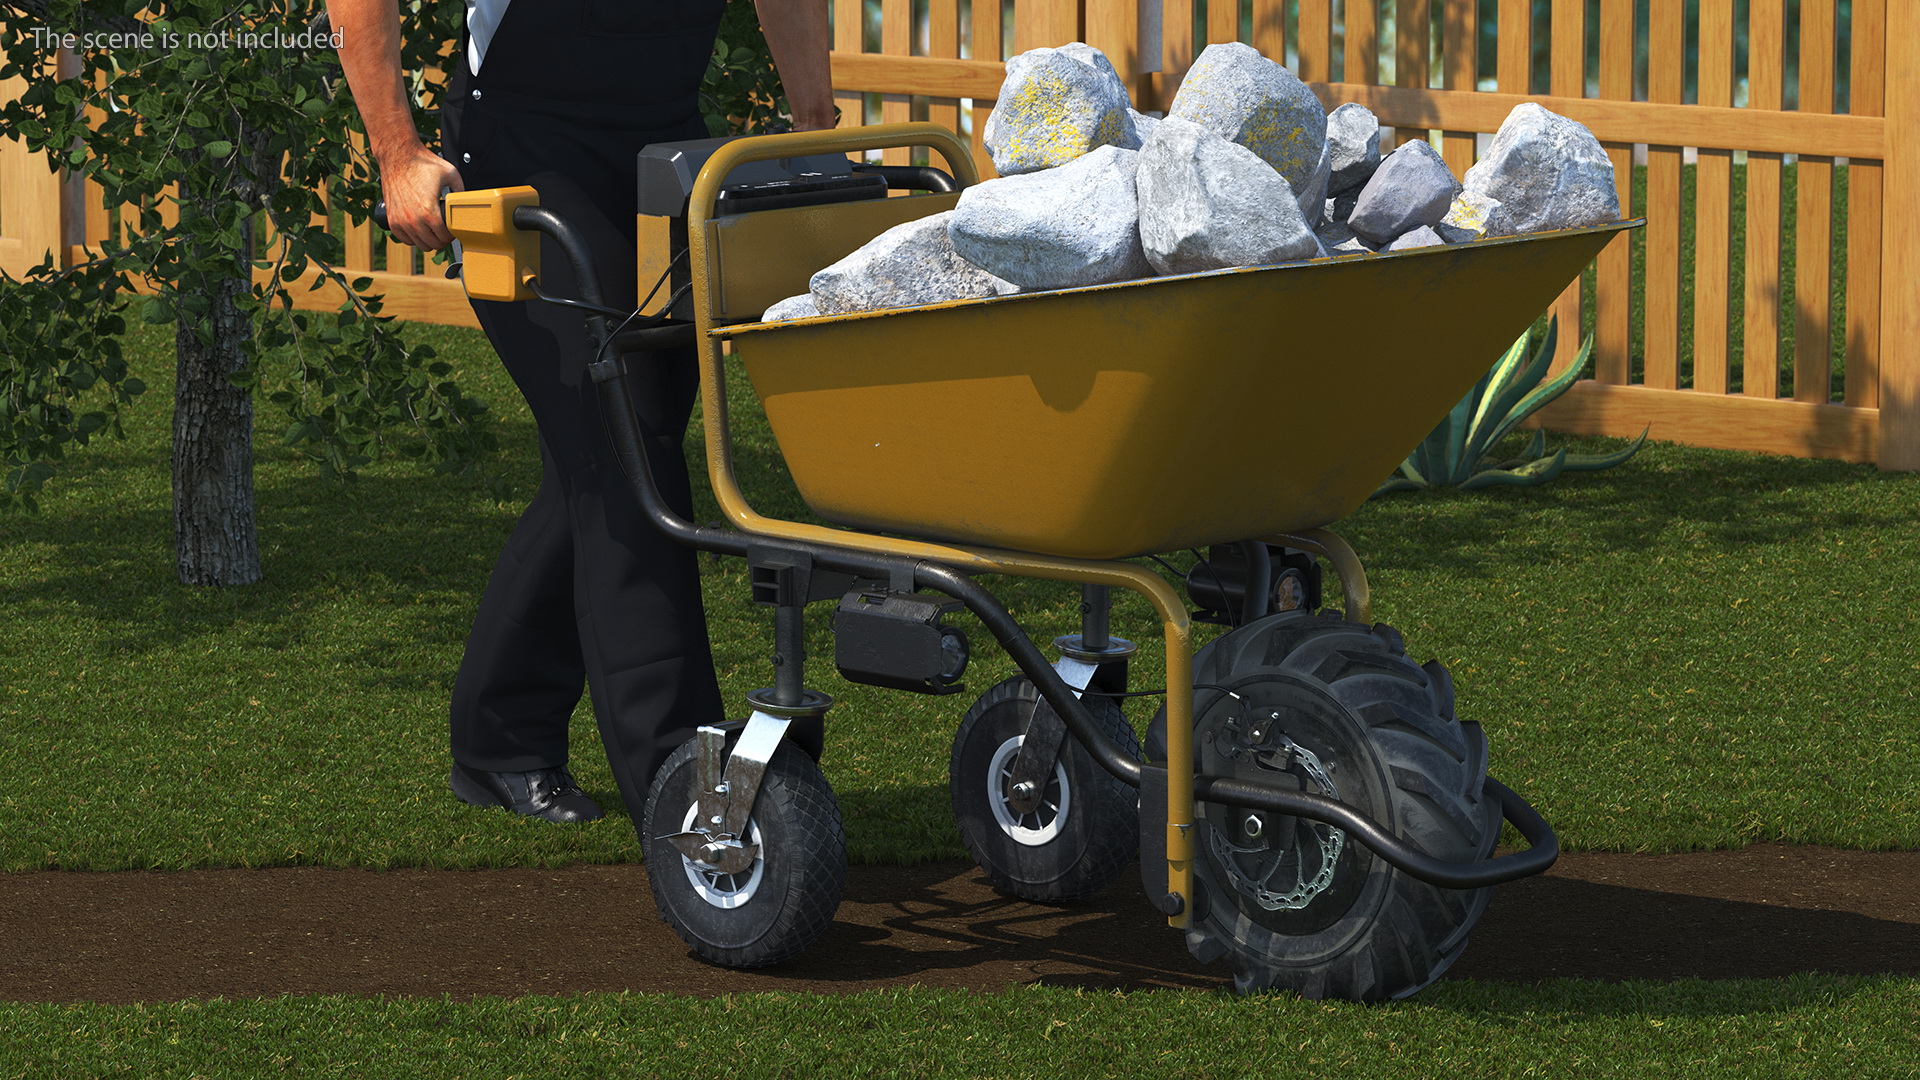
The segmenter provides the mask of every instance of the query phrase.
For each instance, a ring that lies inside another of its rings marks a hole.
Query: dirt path
[[[973,867],[949,863],[910,868],[854,867],[836,923],[808,953],[775,970],[730,972],[698,962],[655,915],[644,871],[639,865],[480,871],[231,870],[183,873],[0,874],[0,1000],[124,1002],[325,993],[474,996],[626,990],[704,995],[760,989],[834,993],[915,984],[995,990],[1026,983],[1118,988],[1225,986],[1224,968],[1201,968],[1147,907],[1131,874],[1083,906],[1052,909],[1000,897]],[[1499,980],[1775,977],[1801,971],[1920,974],[1920,852],[1868,853],[1809,847],[1758,846],[1739,852],[1669,856],[1569,855],[1547,876],[1504,886],[1454,974]]]

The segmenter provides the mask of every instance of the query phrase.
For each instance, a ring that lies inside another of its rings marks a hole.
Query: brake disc
[[[1213,856],[1233,888],[1267,911],[1301,910],[1333,885],[1337,863],[1346,843],[1344,834],[1330,825],[1295,817],[1249,812],[1234,822],[1235,830],[1246,842],[1236,843],[1229,830],[1216,827],[1205,830]],[[1338,790],[1318,756],[1277,729],[1277,722],[1269,722],[1269,729],[1249,728],[1229,719],[1225,732],[1231,741],[1222,753],[1231,759],[1250,759],[1259,771],[1294,774],[1329,799],[1339,799]]]

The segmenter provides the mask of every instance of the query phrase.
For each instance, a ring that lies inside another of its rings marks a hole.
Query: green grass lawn
[[[381,463],[353,484],[331,484],[277,445],[263,416],[258,487],[266,582],[243,590],[186,590],[172,578],[164,378],[119,443],[85,452],[54,482],[40,515],[0,521],[0,869],[545,865],[638,858],[626,816],[567,830],[459,806],[445,790],[445,704],[471,610],[516,508],[492,502],[488,476],[459,481]],[[1866,848],[1920,847],[1920,771],[1914,768],[1919,478],[1858,466],[1651,445],[1625,467],[1525,490],[1406,494],[1371,503],[1339,527],[1370,566],[1377,618],[1401,629],[1415,658],[1439,657],[1456,675],[1462,715],[1486,725],[1497,775],[1536,801],[1572,849],[1668,851],[1783,840]],[[1915,1076],[1916,983],[1807,976],[1775,982],[1606,985],[1443,982],[1409,1004],[1376,1008],[1171,992],[1108,996],[1045,988],[985,996],[924,991],[827,999],[774,995],[700,1001],[638,995],[472,1002],[297,999],[135,1007],[0,1006],[0,1076],[315,1074],[490,1076],[932,1074],[1400,1076],[1470,1071],[1477,1075]],[[811,682],[836,696],[825,768],[845,807],[852,859],[881,863],[961,856],[944,789],[950,733],[972,695],[930,699],[845,684],[833,674],[823,610],[815,609]],[[730,700],[770,681],[770,611],[749,605],[740,561],[702,559],[718,663]],[[506,450],[495,468],[526,497],[538,474],[530,423],[476,332],[417,326],[496,407]],[[779,514],[799,511],[766,431],[743,409],[742,476],[757,504]],[[1069,586],[992,581],[1037,638],[1072,630],[1077,593]],[[575,768],[590,792],[617,801],[585,707],[576,718]],[[1135,685],[1158,685],[1157,640],[1140,601],[1125,602],[1116,628],[1148,645]],[[165,336],[143,327],[132,347],[150,371],[168,370]],[[984,647],[968,680],[977,693],[1013,669]],[[1286,466],[1284,431],[1276,430],[1274,468]],[[1144,725],[1151,699],[1128,706]]]
[[[491,502],[487,486],[381,464],[352,485],[329,482],[263,436],[258,496],[267,581],[243,590],[186,590],[172,577],[162,384],[137,413],[130,440],[79,456],[36,516],[0,519],[0,758],[31,764],[0,790],[0,868],[105,869],[287,864],[473,866],[632,859],[633,830],[621,814],[586,829],[560,830],[467,810],[444,792],[446,700],[473,605],[516,509]],[[1573,849],[1672,851],[1770,840],[1884,848],[1920,845],[1920,779],[1908,757],[1915,705],[1913,566],[1920,554],[1914,511],[1920,479],[1858,466],[1653,445],[1627,466],[1527,490],[1398,494],[1369,504],[1340,527],[1370,566],[1378,619],[1400,628],[1416,658],[1438,657],[1456,674],[1462,714],[1486,725],[1496,774],[1536,800]],[[826,771],[846,805],[853,859],[886,862],[962,855],[944,793],[948,739],[972,694],[931,698],[844,684],[832,670],[824,609],[813,609],[811,680],[836,697]],[[748,604],[741,561],[703,559],[719,667],[730,701],[770,681],[770,610]],[[531,427],[474,332],[422,327],[498,406],[507,450],[498,466],[524,497],[536,481]],[[1075,628],[1073,587],[1000,579],[1005,597],[1042,641]],[[772,512],[800,511],[763,426],[743,409],[743,479]],[[577,770],[590,792],[617,802],[585,707],[576,720]],[[1135,685],[1158,686],[1158,633],[1131,596],[1117,613],[1123,631],[1148,645]],[[977,693],[1013,669],[984,644],[968,680]],[[1138,724],[1152,713],[1151,699],[1129,704]],[[164,342],[144,331],[137,347],[150,352]]]
[[[1372,1006],[1180,992],[1125,994],[1030,988],[989,995],[949,991],[870,992],[844,997],[768,994],[704,1000],[633,994],[475,1001],[315,998],[135,1006],[34,1006],[0,1009],[0,1078],[325,1076],[589,1077],[1142,1077],[1283,1077],[1397,1080],[1413,1077],[1914,1077],[1920,1069],[1920,987],[1908,980],[1803,976],[1773,981],[1602,984],[1559,982],[1523,987],[1453,982],[1432,987],[1411,1004]]]

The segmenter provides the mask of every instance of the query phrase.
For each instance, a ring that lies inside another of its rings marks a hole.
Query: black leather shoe
[[[477,806],[504,806],[516,813],[559,823],[594,821],[604,816],[601,807],[584,794],[564,767],[520,772],[489,772],[469,768],[455,762],[450,775],[450,788],[461,801]]]

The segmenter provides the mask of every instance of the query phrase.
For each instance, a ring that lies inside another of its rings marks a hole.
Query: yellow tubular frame
[[[714,334],[707,279],[711,270],[708,227],[723,180],[735,167],[748,161],[915,146],[937,149],[963,188],[978,180],[969,147],[947,129],[927,122],[813,132],[796,132],[735,141],[722,145],[706,162],[693,186],[687,218],[696,330],[701,342],[701,388],[708,473],[717,501],[734,526],[749,534],[938,562],[966,570],[1126,588],[1146,596],[1162,621],[1166,653],[1168,788],[1167,825],[1167,892],[1191,900],[1193,785],[1191,630],[1184,601],[1162,577],[1127,562],[1082,560],[899,539],[764,517],[746,503],[733,467],[721,338]],[[1185,929],[1190,922],[1190,902],[1168,924]]]

